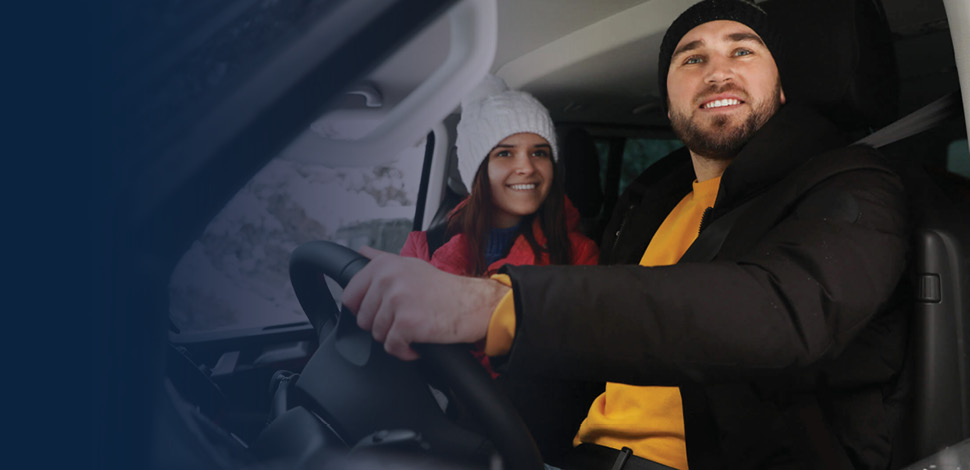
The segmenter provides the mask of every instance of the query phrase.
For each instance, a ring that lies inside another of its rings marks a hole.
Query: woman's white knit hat
[[[550,144],[554,162],[558,157],[555,128],[547,109],[536,99],[526,92],[510,90],[504,80],[494,75],[487,75],[481,83],[462,100],[460,121],[457,126],[457,136],[456,140],[458,167],[464,185],[470,192],[477,169],[495,146],[508,136],[519,133],[534,133],[544,138]]]

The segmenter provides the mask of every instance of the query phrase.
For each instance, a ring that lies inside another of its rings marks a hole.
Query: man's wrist
[[[515,332],[516,322],[514,307],[514,295],[511,288],[511,280],[507,274],[497,274],[492,276],[492,280],[501,286],[502,297],[493,306],[485,338],[485,353],[490,356],[497,356],[507,354],[511,347]]]

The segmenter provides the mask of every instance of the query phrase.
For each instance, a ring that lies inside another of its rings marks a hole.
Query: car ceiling
[[[604,123],[642,127],[666,127],[666,120],[660,110],[655,71],[656,52],[665,29],[677,15],[697,0],[616,0],[591,2],[584,0],[497,0],[498,32],[497,49],[492,71],[505,79],[510,85],[533,93],[546,105],[557,122]],[[896,45],[900,74],[900,110],[910,111],[938,97],[940,90],[951,91],[957,87],[956,72],[943,3],[939,1],[882,0]],[[388,102],[395,102],[429,74],[435,63],[441,62],[447,53],[447,27],[442,23],[416,40],[420,45],[415,54],[402,54],[373,73],[369,80],[379,85]]]

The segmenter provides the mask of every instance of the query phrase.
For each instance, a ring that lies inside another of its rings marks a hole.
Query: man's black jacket
[[[906,324],[903,305],[896,294],[906,263],[908,228],[903,189],[898,177],[882,164],[878,151],[862,146],[845,146],[835,127],[811,111],[788,104],[758,132],[724,172],[715,206],[704,216],[703,228],[749,200],[713,260],[650,268],[636,266],[652,236],[672,208],[690,191],[694,175],[687,151],[676,152],[644,172],[619,201],[601,249],[603,261],[614,266],[572,267],[506,267],[513,284],[518,329],[504,368],[511,377],[528,375],[563,379],[681,387],[690,468],[885,468],[889,463],[895,414],[893,396],[904,356]]]

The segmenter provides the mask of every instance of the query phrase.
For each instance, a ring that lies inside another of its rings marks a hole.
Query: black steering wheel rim
[[[413,348],[422,356],[419,360],[436,373],[465,406],[470,415],[478,421],[509,469],[543,469],[542,458],[530,433],[507,396],[502,393],[492,379],[461,345],[417,344]],[[329,277],[344,288],[356,273],[367,264],[369,259],[350,249],[332,242],[316,241],[301,245],[291,254],[290,265],[291,281],[299,301],[321,339],[328,334],[340,314],[329,290],[325,288],[324,277]],[[356,328],[356,322],[342,323],[341,328]]]

